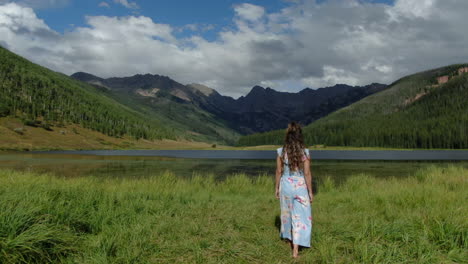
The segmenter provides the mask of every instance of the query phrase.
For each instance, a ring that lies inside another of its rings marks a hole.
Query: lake
[[[268,159],[261,159],[257,156],[252,159],[241,158],[226,158],[226,156],[218,155],[214,158],[196,158],[162,157],[150,155],[152,151],[143,151],[148,155],[142,155],[142,151],[98,151],[88,152],[72,151],[56,151],[52,152],[0,152],[0,168],[6,168],[24,171],[43,172],[65,177],[77,177],[94,175],[100,177],[150,177],[165,171],[172,171],[177,177],[190,177],[195,174],[207,175],[212,173],[218,181],[237,173],[243,173],[253,177],[263,174],[274,175],[275,167],[274,152],[270,151],[266,155],[274,154]],[[377,177],[406,177],[411,175],[417,170],[434,164],[443,165],[456,164],[468,168],[468,161],[409,161],[395,160],[391,161],[373,160],[336,160],[314,159],[312,163],[312,174],[318,182],[328,175],[337,182],[341,182],[353,174],[365,173]],[[316,157],[318,151],[314,151],[311,156]],[[201,154],[196,157],[206,157]],[[188,152],[193,154],[198,152]],[[181,152],[187,154],[187,151]]]
[[[34,151],[31,153],[48,154],[71,154],[88,155],[111,156],[155,156],[164,157],[189,158],[226,159],[274,159],[277,152],[269,150],[79,150],[77,151]],[[468,151],[464,150],[311,150],[311,155],[314,160],[405,160],[403,161],[412,160],[468,160]]]

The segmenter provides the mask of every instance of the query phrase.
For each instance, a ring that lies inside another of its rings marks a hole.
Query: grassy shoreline
[[[181,179],[167,171],[148,179],[125,179],[86,177],[66,178],[0,169],[0,263],[79,262],[86,263],[291,263],[289,247],[278,239],[278,202],[273,196],[273,179],[266,175],[254,179],[241,175],[231,177],[222,182],[216,182],[213,176],[195,176],[190,179]],[[330,179],[322,182],[313,204],[313,223],[312,248],[303,250],[299,262],[332,263],[455,263],[468,259],[468,209],[464,205],[468,196],[468,170],[454,165],[445,168],[434,166],[416,172],[413,177],[404,179],[378,179],[364,175],[355,175],[337,187]]]
[[[31,151],[64,150],[124,150],[149,149],[204,150],[274,150],[281,145],[236,146],[229,146],[220,144],[216,142],[201,142],[186,140],[147,140],[141,139],[137,140],[127,136],[119,138],[112,137],[93,130],[87,129],[75,124],[70,124],[64,127],[52,127],[53,131],[48,131],[42,128],[26,126],[17,118],[5,117],[0,117],[0,151],[20,151],[24,152]],[[387,148],[377,147],[359,147],[312,145],[307,147],[313,150],[422,150],[420,149]],[[20,134],[14,131],[21,128]],[[461,149],[447,149],[450,150],[463,150]],[[433,150],[443,150],[441,149],[430,149]]]

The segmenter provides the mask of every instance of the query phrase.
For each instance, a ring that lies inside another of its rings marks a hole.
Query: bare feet
[[[298,256],[299,246],[297,244],[293,244],[293,258],[298,258]]]

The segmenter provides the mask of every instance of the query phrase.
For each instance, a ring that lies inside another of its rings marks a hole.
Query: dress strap
[[[278,148],[277,151],[278,156],[282,156],[282,152],[283,148],[281,147],[282,148]]]

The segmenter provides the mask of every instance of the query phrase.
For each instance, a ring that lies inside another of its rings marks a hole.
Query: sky
[[[164,75],[184,84],[199,83],[214,88],[222,94],[236,97],[247,94],[255,84],[283,91],[296,92],[307,87],[314,89],[342,83],[352,85],[365,85],[375,82],[390,83],[408,74],[455,63],[468,63],[468,22],[465,18],[468,8],[468,0],[253,0],[249,1],[227,0],[207,0],[203,1],[183,0],[161,1],[155,0],[0,0],[0,45],[45,67],[67,74],[82,71],[102,77],[120,77],[147,73]]]

